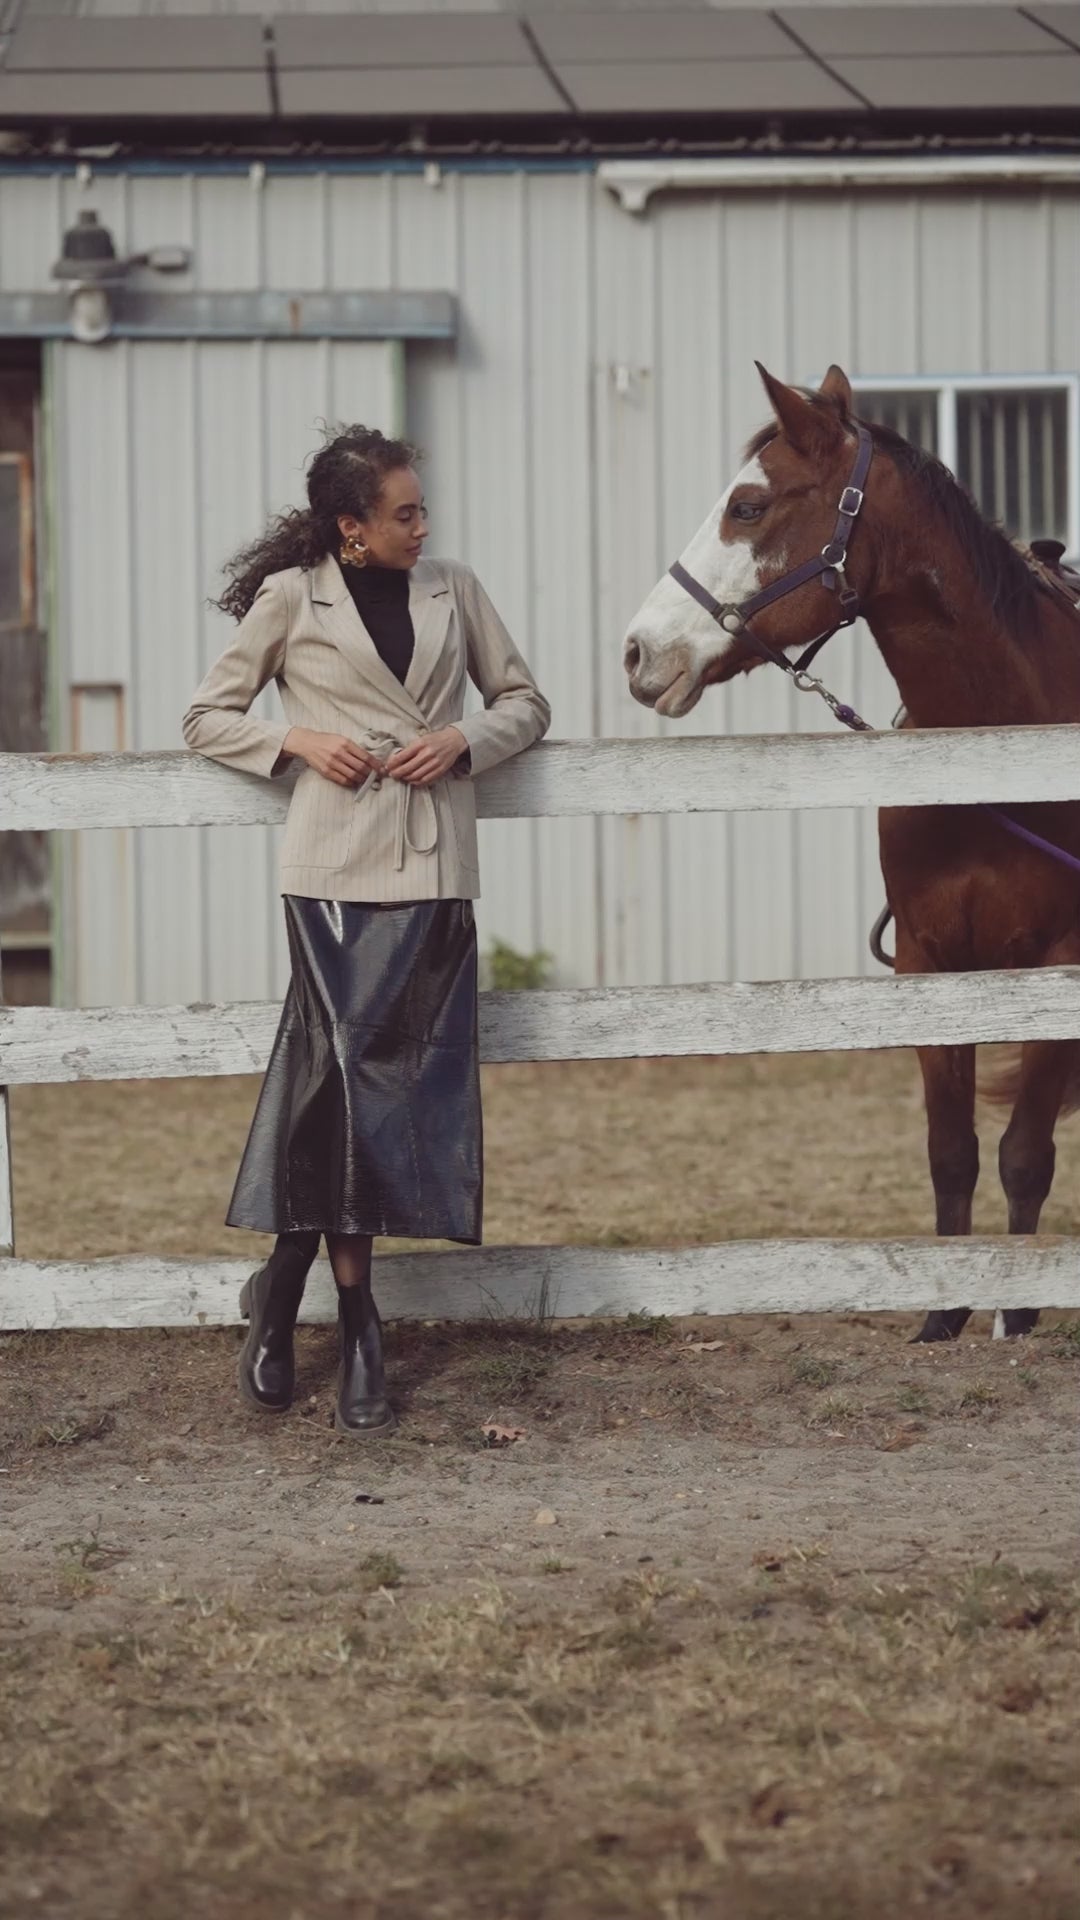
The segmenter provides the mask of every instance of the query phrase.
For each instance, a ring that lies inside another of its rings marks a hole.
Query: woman
[[[481,1242],[482,1136],[478,1063],[474,899],[479,891],[473,776],[525,749],[547,730],[551,711],[475,575],[462,564],[420,558],[428,529],[413,447],[356,425],[329,440],[309,466],[308,509],[287,511],[227,566],[231,582],[218,604],[240,622],[232,643],[209,671],[183,720],[188,746],[231,767],[275,778],[301,763],[286,822],[281,877],[293,975],[227,1216],[229,1225],[276,1233],[273,1253],[242,1289],[239,1309],[250,1322],[239,1365],[240,1386],[255,1406],[277,1412],[291,1403],[294,1379],[293,1332],[307,1275],[324,1234],[338,1292],[341,1355],[335,1426],[354,1436],[386,1432],[395,1422],[385,1393],[380,1322],[371,1287],[373,1235]],[[252,717],[251,703],[272,678],[280,693],[285,722]],[[484,696],[485,712],[462,717],[467,672]]]

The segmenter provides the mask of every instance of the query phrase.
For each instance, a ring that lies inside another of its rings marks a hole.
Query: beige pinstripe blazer
[[[297,567],[267,577],[229,645],[204,678],[183,720],[184,739],[191,748],[230,767],[277,778],[294,764],[282,749],[290,725],[342,734],[383,757],[425,732],[456,724],[469,743],[472,775],[521,751],[547,732],[549,706],[473,571],[457,562],[420,561],[410,574],[409,608],[416,639],[404,687],[384,663],[357,612],[336,560],[329,555],[310,572]],[[306,897],[377,901],[478,897],[479,885],[474,791],[470,774],[460,766],[428,789],[372,777],[355,789],[339,786],[304,766],[290,801],[281,860],[281,891]],[[277,685],[286,722],[263,720],[248,712],[256,696],[272,678]],[[483,693],[486,711],[462,717],[467,673]]]

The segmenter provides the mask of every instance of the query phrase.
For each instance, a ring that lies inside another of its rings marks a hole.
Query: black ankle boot
[[[395,1426],[395,1418],[385,1394],[380,1318],[369,1287],[364,1285],[342,1286],[337,1287],[342,1356],[334,1424],[338,1430],[362,1437],[387,1432]]]
[[[321,1236],[316,1233],[279,1235],[269,1261],[246,1280],[239,1297],[240,1314],[251,1321],[238,1364],[238,1381],[246,1398],[264,1411],[283,1411],[291,1404],[294,1386],[293,1333],[308,1273],[317,1253]]]

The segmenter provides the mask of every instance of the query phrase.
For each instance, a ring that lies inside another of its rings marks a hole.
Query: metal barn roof
[[[820,5],[627,5],[532,4],[432,6],[424,11],[302,8],[193,13],[188,0],[153,0],[154,11],[120,12],[121,0],[8,0],[0,51],[0,124],[187,121],[319,125],[346,121],[537,122],[577,129],[595,122],[669,122],[683,116],[853,118],[995,115],[1021,120],[1080,108],[1080,4]]]

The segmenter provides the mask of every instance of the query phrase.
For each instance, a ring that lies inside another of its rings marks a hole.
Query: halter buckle
[[[844,586],[839,593],[840,625],[847,626],[853,624],[859,613],[859,595],[854,588]]]
[[[862,489],[849,485],[844,488],[839,501],[838,511],[844,516],[853,518],[857,516],[861,509],[864,501],[864,493]]]

